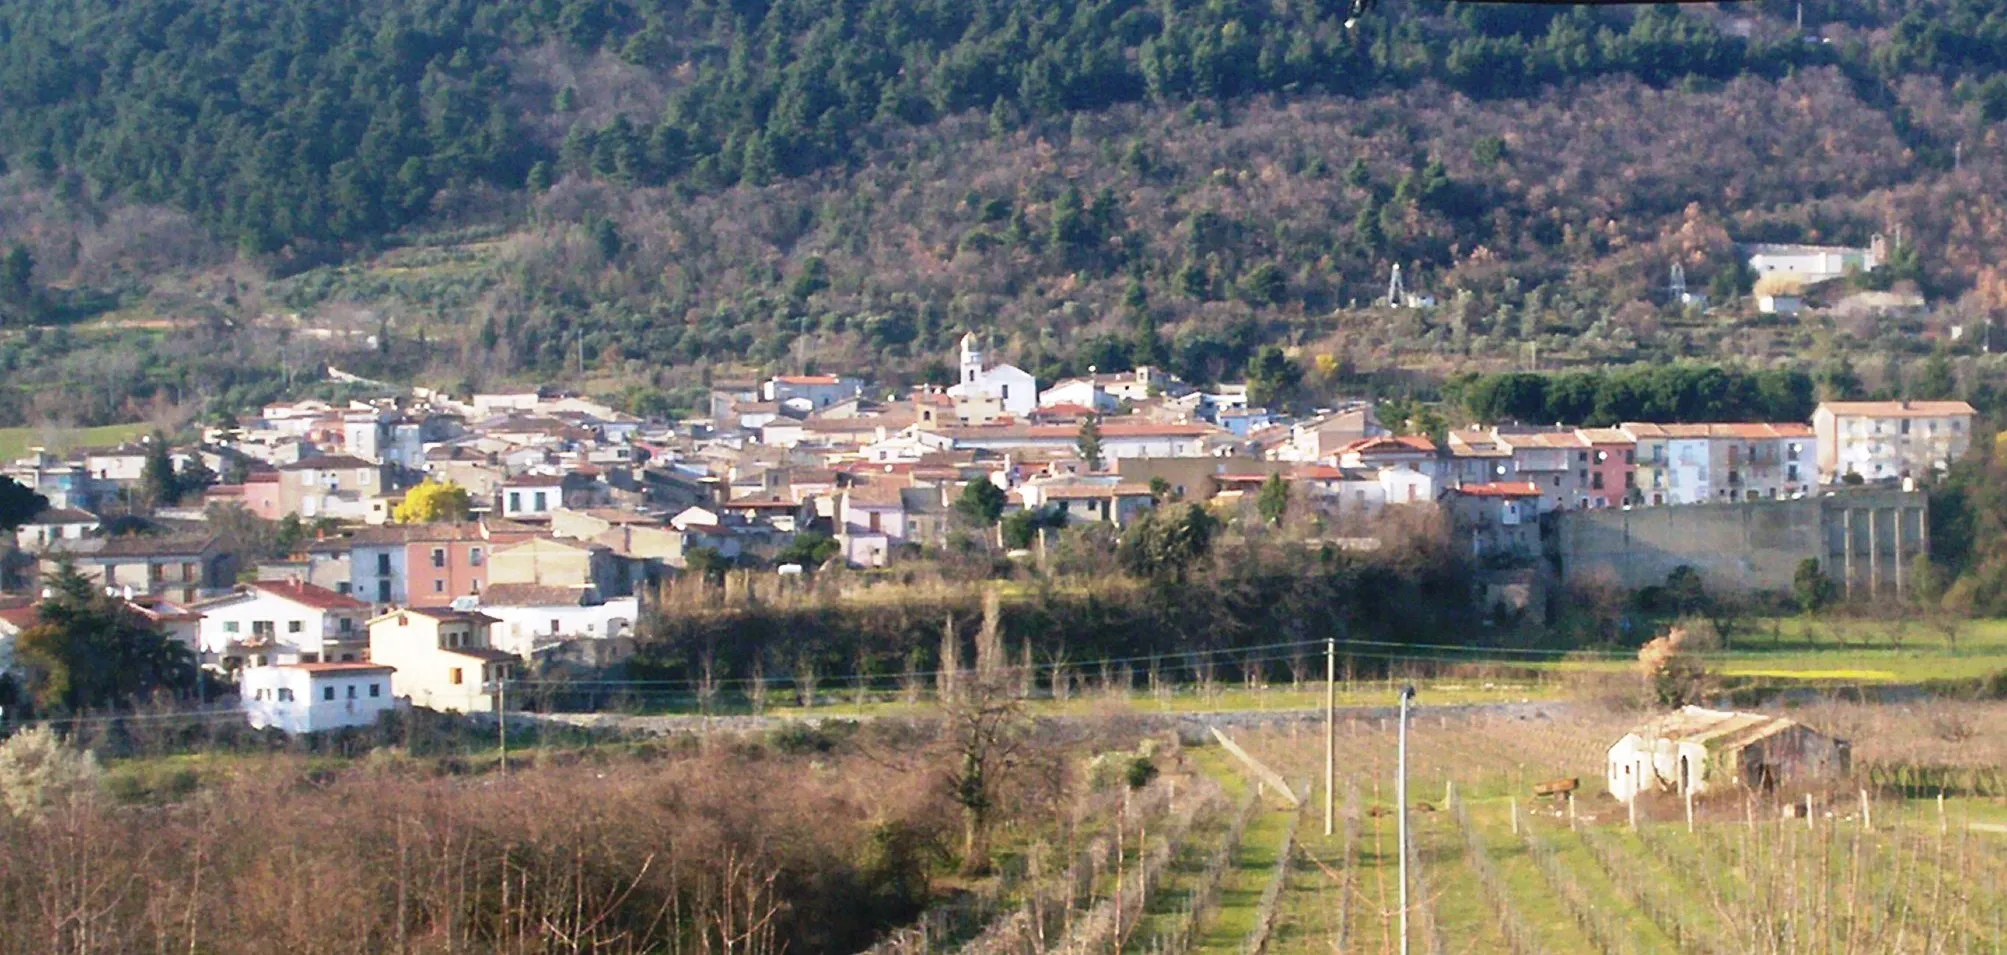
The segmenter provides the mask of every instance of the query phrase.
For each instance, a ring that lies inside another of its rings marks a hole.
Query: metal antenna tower
[[[1387,304],[1391,307],[1402,307],[1406,298],[1406,292],[1399,264],[1393,264],[1387,295]]]

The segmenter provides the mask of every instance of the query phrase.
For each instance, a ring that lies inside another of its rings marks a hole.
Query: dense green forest
[[[1660,285],[1673,262],[1722,305],[1750,292],[1732,244],[1751,240],[1864,242],[1870,233],[1903,227],[1905,257],[1860,285],[1906,284],[1980,310],[2007,304],[1988,255],[2007,227],[1992,199],[2007,183],[1993,128],[2007,113],[2007,14],[1979,0],[1811,0],[1799,31],[1791,3],[1615,9],[1393,2],[1349,31],[1341,0],[684,0],[272,0],[0,0],[0,313],[11,325],[65,323],[103,313],[164,315],[193,332],[140,360],[165,365],[136,376],[103,369],[91,337],[0,343],[0,362],[31,376],[59,367],[137,390],[90,397],[88,418],[120,417],[189,383],[211,405],[283,384],[306,350],[286,346],[297,325],[337,331],[318,351],[369,371],[456,386],[494,377],[566,375],[606,382],[654,408],[677,402],[718,362],[746,371],[812,361],[925,379],[962,328],[990,328],[1006,352],[1042,377],[1153,361],[1199,382],[1239,377],[1265,344],[1292,347],[1313,396],[1343,390],[1427,392],[1453,369],[1674,359],[1812,365],[1865,351],[1867,390],[1901,390],[1902,366],[1930,353],[1919,327],[1701,321],[1665,304]],[[1443,303],[1428,314],[1368,308],[1396,262]],[[220,383],[187,368],[226,355],[234,371]],[[35,418],[29,394],[0,399],[6,419]]]

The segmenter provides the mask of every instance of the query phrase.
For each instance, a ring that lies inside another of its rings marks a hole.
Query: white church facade
[[[984,353],[972,331],[964,335],[960,343],[960,366],[958,383],[948,389],[948,395],[956,397],[970,397],[987,396],[995,398],[1007,413],[1018,416],[1027,416],[1038,408],[1038,389],[1034,376],[1011,364],[986,365]]]

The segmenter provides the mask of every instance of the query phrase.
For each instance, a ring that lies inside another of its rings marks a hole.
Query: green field
[[[39,446],[55,451],[81,447],[98,447],[113,446],[148,434],[154,426],[144,423],[132,423],[79,429],[67,428],[0,428],[0,460],[11,461],[25,456],[29,448]]]
[[[1770,683],[1883,684],[1976,679],[2007,670],[2007,620],[1988,619],[1947,621],[1918,618],[1894,620],[1775,618],[1759,620],[1736,629],[1724,650],[1706,654],[1711,670],[1723,677]],[[1614,653],[1595,659],[1572,658],[1537,666],[1559,672],[1630,672],[1635,665],[1632,655]]]

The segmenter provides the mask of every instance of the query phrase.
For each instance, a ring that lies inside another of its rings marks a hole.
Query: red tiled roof
[[[383,672],[394,672],[395,668],[389,665],[364,662],[313,662],[303,663],[280,664],[281,668],[298,670],[317,675],[324,674]]]
[[[1480,484],[1466,484],[1456,489],[1461,493],[1471,496],[1484,497],[1539,497],[1542,493],[1536,484],[1524,482],[1499,482]]]
[[[259,581],[248,585],[253,589],[324,611],[337,610],[368,610],[368,605],[349,596],[315,585],[295,580]]]
[[[1425,436],[1380,436],[1365,438],[1349,443],[1339,450],[1341,454],[1352,453],[1362,454],[1383,453],[1433,453],[1437,450],[1433,442]]]
[[[1971,405],[1963,401],[1857,401],[1853,402],[1825,402],[1818,407],[1837,416],[1902,417],[1942,417],[1963,415],[1970,416],[1976,413]]]

